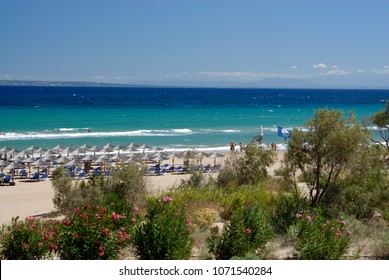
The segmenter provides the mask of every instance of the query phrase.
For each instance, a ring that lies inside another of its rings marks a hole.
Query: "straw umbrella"
[[[33,146],[31,146],[24,150],[27,152],[31,152],[31,156],[33,157],[34,151],[38,150],[40,148],[37,146],[31,145]]]
[[[143,150],[143,155],[147,149],[148,150],[152,149],[152,147],[148,145],[144,144],[140,146],[136,149],[141,150]]]
[[[59,145],[56,146],[52,148],[51,149],[51,150],[56,151],[58,155],[59,155],[62,150],[66,149],[66,147]]]
[[[28,174],[30,178],[31,175],[31,163],[35,162],[35,159],[33,158],[27,158],[21,161],[24,163],[27,163],[28,165]]]
[[[182,153],[172,152],[174,153],[169,154],[168,157],[172,159],[172,165],[174,168],[175,162],[175,158],[182,158]]]
[[[119,154],[117,154],[115,155],[111,157],[110,156],[110,160],[114,160],[115,162],[116,168],[117,168],[119,163],[126,160],[127,158],[126,156]]]
[[[9,171],[9,174],[10,172],[13,176],[16,169],[20,169],[24,168],[23,166],[17,163],[13,162],[12,163],[6,166],[3,170],[5,171]]]
[[[116,146],[115,147],[114,145],[113,150],[117,150],[118,152],[118,154],[120,154],[120,150],[122,150],[126,147],[119,145]]]
[[[224,155],[216,152],[208,156],[211,158],[214,158],[214,168],[216,165],[216,160],[217,158],[221,158],[225,156]]]
[[[80,146],[79,148],[83,153],[85,157],[85,155],[87,150],[88,150],[92,147],[86,144],[84,144]]]
[[[161,155],[157,155],[152,158],[152,159],[156,161],[158,161],[158,165],[160,165],[160,162],[165,160],[169,159],[168,157]]]
[[[136,149],[140,147],[140,146],[135,143],[131,143],[129,144],[125,147],[130,149],[131,148],[135,148]]]
[[[32,163],[31,162],[31,166],[33,166],[37,167],[39,173],[40,170],[40,167],[44,165],[48,165],[49,164],[45,161],[41,159],[39,159],[37,160]]]
[[[62,154],[67,154],[65,155],[70,156],[68,155],[74,151],[76,150],[70,147],[67,147],[60,152]]]
[[[98,152],[102,149],[96,146],[93,146],[89,148],[88,151],[93,151],[94,155],[95,156],[96,156],[96,152]]]

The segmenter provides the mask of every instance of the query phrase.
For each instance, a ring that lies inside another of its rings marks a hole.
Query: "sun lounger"
[[[39,181],[40,179],[40,173],[39,172],[35,172],[31,178],[32,181]]]
[[[9,185],[15,185],[15,184],[12,179],[12,176],[11,175],[7,175],[3,177],[2,180],[2,185],[8,184]]]

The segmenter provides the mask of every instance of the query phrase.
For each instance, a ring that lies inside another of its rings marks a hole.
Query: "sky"
[[[328,87],[380,87],[389,88],[389,0],[241,0],[237,1],[201,0],[62,0],[0,0],[0,80],[85,81],[89,82],[169,84],[174,85],[225,85],[260,86],[265,84]]]

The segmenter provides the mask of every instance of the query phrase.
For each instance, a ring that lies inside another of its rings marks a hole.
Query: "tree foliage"
[[[227,186],[231,182],[236,182],[239,186],[244,185],[250,185],[254,184],[259,180],[267,177],[268,175],[267,168],[274,164],[276,159],[276,153],[272,150],[267,150],[259,146],[253,144],[249,144],[245,149],[245,152],[244,156],[238,157],[232,157],[230,161],[226,161],[224,167],[220,172],[218,179],[219,185],[223,186]]]
[[[366,148],[368,135],[362,130],[360,125],[351,112],[349,118],[344,118],[342,111],[323,109],[316,111],[313,118],[309,119],[305,125],[307,132],[295,129],[292,131],[287,152],[284,159],[287,170],[288,179],[291,179],[296,185],[298,173],[303,182],[307,185],[311,202],[311,206],[314,207],[323,199],[329,188],[336,188],[338,183],[339,176],[346,170],[356,153]]]
[[[364,120],[364,123],[366,127],[371,127],[375,126],[378,134],[384,141],[384,143],[381,142],[372,138],[371,140],[376,143],[380,144],[388,150],[389,150],[389,99],[386,104],[386,109],[383,111],[378,112],[368,117]]]

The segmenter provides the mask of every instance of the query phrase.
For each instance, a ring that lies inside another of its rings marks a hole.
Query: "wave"
[[[189,135],[193,133],[191,129],[182,129],[160,130],[143,130],[125,131],[103,132],[87,132],[89,131],[81,132],[76,132],[81,129],[69,128],[62,128],[54,130],[61,133],[48,131],[42,132],[33,132],[17,133],[13,132],[1,134],[0,136],[0,140],[23,140],[46,139],[57,139],[68,138],[99,137],[109,137],[132,136],[176,136]]]

